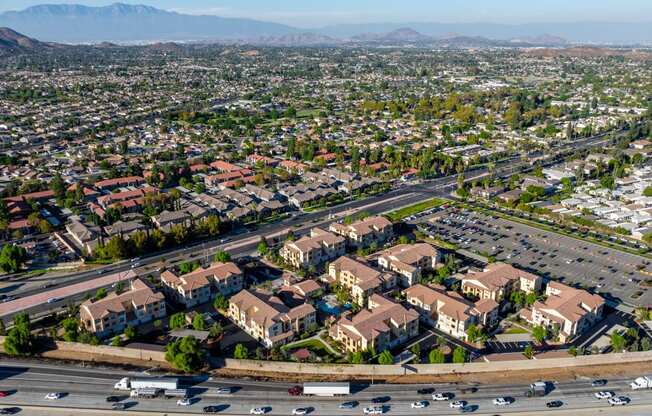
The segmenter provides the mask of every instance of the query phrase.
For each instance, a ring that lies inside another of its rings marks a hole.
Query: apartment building
[[[403,287],[408,287],[417,283],[419,277],[423,271],[435,268],[439,257],[439,252],[433,247],[426,243],[420,243],[416,244],[401,244],[388,249],[382,252],[378,258],[378,265],[384,269],[398,273],[400,277],[400,282]]]
[[[391,222],[382,216],[374,216],[349,224],[332,223],[328,230],[339,235],[345,237],[351,246],[356,248],[360,247],[365,248],[375,243],[379,248],[393,236],[393,226]]]
[[[415,310],[406,308],[378,294],[373,294],[369,299],[367,308],[354,315],[350,311],[346,313],[330,327],[329,334],[332,338],[342,343],[345,352],[353,352],[364,351],[372,348],[377,352],[392,348],[401,344],[418,335],[419,331],[419,315]]]
[[[135,279],[130,282],[129,290],[121,293],[112,292],[102,299],[98,300],[90,299],[80,305],[80,319],[83,327],[100,338],[104,338],[114,334],[122,333],[128,325],[137,326],[166,316],[166,307],[164,295],[159,292],[155,291],[140,279]]]
[[[243,290],[230,298],[228,315],[233,322],[268,348],[271,348],[288,343],[301,333],[316,325],[316,312],[313,306],[307,303],[291,308],[285,305],[278,297],[258,291]]]
[[[202,267],[184,275],[178,276],[173,272],[168,270],[161,273],[161,280],[163,283],[165,293],[172,297],[175,301],[190,307],[207,302],[218,293],[224,296],[239,292],[244,286],[244,275],[237,265],[231,262],[225,263],[217,262],[206,268]]]
[[[576,289],[558,282],[551,281],[547,284],[545,293],[547,297],[545,301],[538,301],[533,304],[531,311],[525,310],[522,316],[534,325],[540,325],[552,329],[556,326],[559,330],[559,337],[561,342],[567,342],[588,329],[601,319],[605,302],[603,298],[580,289]]]
[[[312,266],[316,267],[323,263],[339,257],[345,254],[345,241],[343,237],[339,236],[318,228],[313,228],[309,236],[303,237],[296,241],[286,241],[281,249],[279,254],[286,262],[295,267],[306,269]]]
[[[361,262],[346,256],[342,256],[329,264],[328,274],[331,279],[350,291],[352,300],[361,306],[366,307],[367,299],[369,299],[373,293],[380,292],[396,287],[397,283],[397,278],[395,274],[390,272],[382,273],[372,268]]]
[[[419,313],[422,321],[461,340],[467,341],[467,330],[472,324],[480,327],[491,327],[498,322],[498,303],[490,299],[484,299],[474,303],[464,299],[459,293],[446,291],[444,287],[431,287],[418,284],[404,290],[407,302],[415,308]]]
[[[494,263],[489,265],[481,272],[469,272],[462,280],[462,293],[474,295],[481,299],[490,299],[500,303],[502,301],[509,298],[510,293],[514,290],[520,290],[526,293],[537,292],[541,287],[542,281],[541,277],[516,268],[508,264],[502,263]]]

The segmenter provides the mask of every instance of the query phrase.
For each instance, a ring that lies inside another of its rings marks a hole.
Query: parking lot
[[[424,231],[443,240],[456,244],[458,247],[479,253],[558,281],[592,290],[612,300],[624,302],[633,306],[646,306],[652,304],[652,296],[644,282],[650,279],[651,262],[644,257],[623,252],[497,217],[464,209],[449,208],[432,216],[425,216],[418,219]]]

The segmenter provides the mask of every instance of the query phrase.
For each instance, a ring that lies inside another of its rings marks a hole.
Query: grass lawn
[[[303,348],[305,348],[316,354],[316,355],[324,357],[325,356],[332,355],[323,343],[322,341],[315,339],[308,339],[301,341],[284,346],[283,349],[287,351],[294,351]]]
[[[437,198],[432,199],[428,200],[412,205],[391,212],[387,215],[391,221],[399,221],[405,218],[410,216],[427,210],[433,208],[440,206],[444,204],[449,201]]]
[[[513,326],[515,327],[511,327],[505,331],[504,330],[504,334],[524,334],[529,332],[524,329],[519,327]]]

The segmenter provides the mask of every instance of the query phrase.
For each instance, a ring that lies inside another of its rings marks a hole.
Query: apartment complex
[[[508,264],[502,263],[494,263],[487,266],[483,271],[478,273],[470,272],[462,279],[462,293],[474,295],[481,299],[490,299],[500,303],[502,301],[509,298],[510,293],[515,290],[520,290],[527,293],[535,292],[541,289],[542,277],[538,276],[516,268]]]
[[[390,248],[382,252],[378,258],[378,265],[386,270],[390,270],[399,274],[401,283],[403,287],[408,287],[417,283],[419,277],[423,271],[435,268],[439,257],[438,251],[432,246],[426,243],[419,243],[415,244],[401,244]]]
[[[367,299],[374,293],[390,289],[396,287],[397,283],[397,278],[395,274],[391,272],[386,272],[382,273],[372,268],[361,262],[346,256],[342,256],[329,264],[329,268],[328,272],[331,279],[350,291],[352,300],[365,308]]]
[[[164,292],[176,302],[184,305],[187,307],[192,307],[207,302],[212,298],[214,294],[219,293],[225,296],[238,292],[244,287],[244,277],[242,272],[233,262],[225,263],[221,263],[217,262],[206,268],[201,267],[189,273],[179,276],[171,271],[167,270],[161,273],[161,280],[164,288]]]
[[[258,291],[243,290],[230,298],[228,315],[233,322],[268,348],[285,344],[295,338],[299,334],[316,325],[316,312],[313,306],[307,303],[291,308],[287,307],[278,297]]]
[[[472,324],[481,327],[490,327],[498,323],[498,303],[490,299],[482,299],[475,303],[468,301],[456,292],[446,291],[444,287],[430,287],[418,284],[404,290],[406,301],[419,312],[422,321],[450,335],[462,340],[467,340],[467,330]]]
[[[121,293],[112,292],[102,299],[98,300],[89,299],[80,305],[80,317],[82,325],[85,329],[101,338],[114,334],[122,333],[128,325],[135,326],[166,317],[166,308],[164,294],[155,291],[140,279],[135,279],[130,282],[129,290]]]
[[[406,308],[378,294],[373,294],[369,299],[367,308],[354,315],[350,311],[346,313],[330,327],[329,333],[332,338],[342,343],[344,350],[348,352],[355,352],[368,350],[372,347],[375,352],[380,352],[386,349],[390,349],[405,342],[419,334],[419,314],[414,310]]]
[[[278,254],[289,264],[300,269],[306,269],[311,266],[316,267],[323,263],[339,257],[345,254],[345,239],[342,237],[318,228],[313,228],[309,236],[303,237],[296,241],[286,241]]]
[[[373,244],[380,247],[393,236],[393,226],[391,222],[382,216],[374,216],[349,224],[332,223],[328,230],[346,238],[350,245],[357,248],[361,247],[363,248],[371,246]]]
[[[547,284],[545,293],[547,297],[545,301],[538,301],[533,304],[531,311],[525,310],[521,313],[524,318],[534,325],[540,325],[552,329],[556,326],[559,331],[560,342],[567,342],[589,328],[602,318],[603,310],[605,302],[603,298],[585,291],[568,286],[558,282],[551,281]]]

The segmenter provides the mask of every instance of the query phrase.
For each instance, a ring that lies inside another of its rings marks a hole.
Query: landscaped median
[[[408,217],[430,209],[438,207],[450,201],[444,199],[438,198],[435,198],[424,201],[405,207],[390,212],[386,215],[391,221],[396,222]]]

